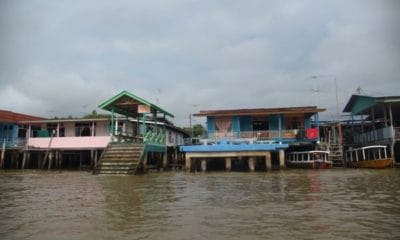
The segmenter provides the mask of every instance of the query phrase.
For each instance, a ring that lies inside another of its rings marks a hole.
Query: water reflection
[[[96,176],[83,172],[62,172],[30,171],[0,172],[0,237],[7,239],[200,239],[354,239],[395,239],[400,237],[400,173],[399,169],[390,169],[381,171],[345,169],[334,169],[325,171],[303,170],[276,171],[265,173],[222,173],[190,174],[173,172],[148,174],[139,176]]]

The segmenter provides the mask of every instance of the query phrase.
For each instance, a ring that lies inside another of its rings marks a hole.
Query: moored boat
[[[376,168],[374,169],[393,167],[393,158],[387,156],[387,146],[383,145],[373,145],[371,146],[362,147],[360,148],[350,149],[346,151],[346,160],[351,167],[360,168]]]
[[[325,151],[315,150],[313,151],[291,152],[287,154],[286,159],[286,161],[287,167],[296,168],[322,169],[332,168],[332,161],[329,160],[329,151]]]

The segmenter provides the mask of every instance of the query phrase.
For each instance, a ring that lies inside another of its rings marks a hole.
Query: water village
[[[75,169],[92,171],[96,174],[134,174],[171,169],[192,172],[221,171],[266,171],[289,168],[330,168],[334,167],[383,168],[400,166],[400,96],[375,97],[352,94],[342,112],[350,117],[346,120],[320,121],[319,114],[326,109],[315,106],[243,109],[205,110],[200,111],[192,116],[206,118],[204,133],[198,136],[193,136],[193,131],[174,126],[170,120],[174,115],[160,107],[128,91],[123,91],[101,103],[98,108],[110,114],[78,118],[60,118],[48,119],[0,109],[0,148],[1,153],[0,168],[7,169]]]

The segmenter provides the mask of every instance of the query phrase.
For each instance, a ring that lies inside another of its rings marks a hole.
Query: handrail
[[[161,132],[157,133],[158,132],[148,131],[145,135],[143,139],[144,142],[146,143],[150,143],[165,144],[165,133]]]

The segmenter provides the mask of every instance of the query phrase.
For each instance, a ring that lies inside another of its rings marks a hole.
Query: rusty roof
[[[194,116],[232,116],[259,115],[284,114],[298,114],[311,113],[322,112],[326,110],[327,109],[319,108],[315,107],[317,106],[307,106],[303,107],[293,107],[271,108],[267,108],[245,109],[241,109],[219,110],[202,110],[198,113],[192,115]]]
[[[6,110],[0,110],[0,122],[9,123],[16,123],[22,121],[42,120],[44,120],[44,118],[28,115],[20,113],[18,113]]]

